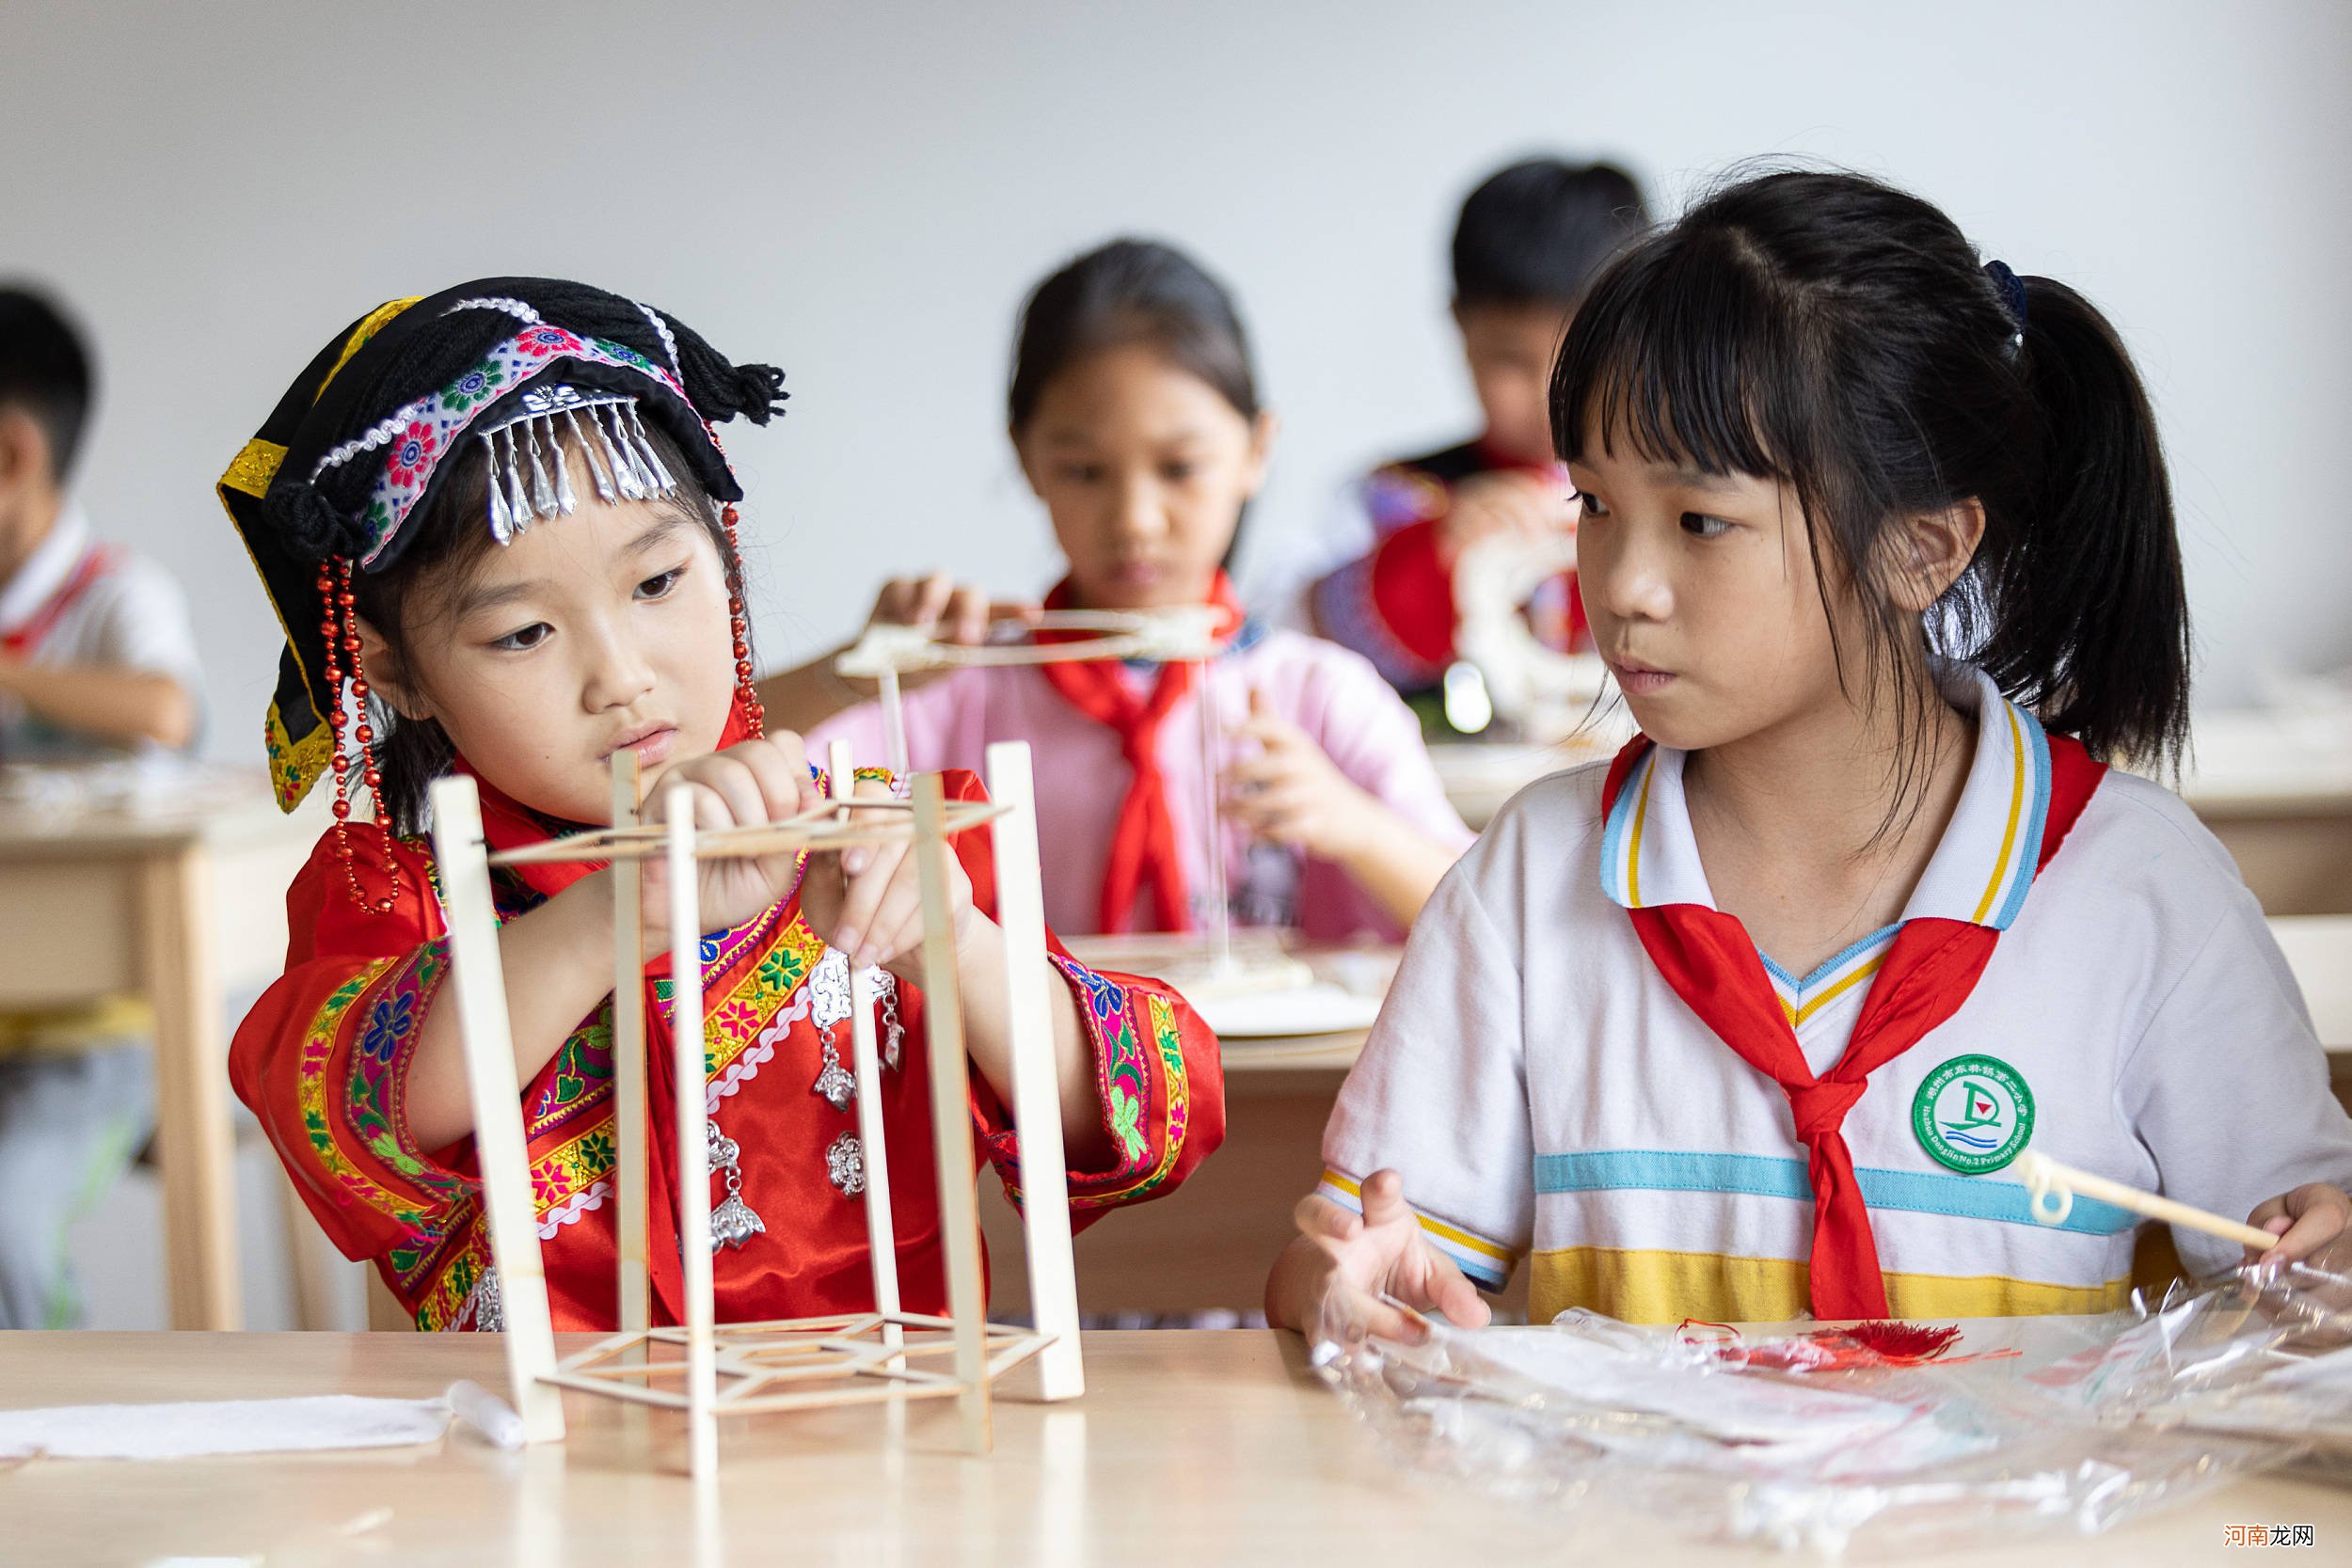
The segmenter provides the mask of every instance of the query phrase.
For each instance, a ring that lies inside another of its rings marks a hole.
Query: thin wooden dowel
[[[924,996],[942,1239],[946,1256],[950,1316],[953,1321],[961,1423],[966,1451],[983,1454],[991,1446],[990,1392],[986,1376],[985,1309],[977,1210],[968,1075],[957,975],[948,860],[952,851],[944,832],[944,786],[939,773],[925,773],[914,782],[917,855],[924,932]]]
[[[588,1395],[669,1410],[691,1411],[691,1402],[686,1395],[672,1390],[632,1386],[627,1383],[608,1381],[579,1372],[554,1372],[547,1380],[557,1387],[567,1388]]]
[[[614,1180],[617,1243],[617,1326],[624,1332],[643,1331],[650,1322],[648,1249],[649,1198],[648,1106],[641,868],[635,861],[621,861],[612,866],[615,912],[614,986],[612,996],[616,1150]],[[612,825],[617,832],[637,826],[640,782],[639,758],[634,751],[624,747],[612,755]]]
[[[2256,1227],[2052,1161],[2037,1151],[2028,1151],[2018,1158],[2015,1171],[2029,1192],[2029,1210],[2038,1222],[2053,1226],[2064,1221],[2075,1195],[2090,1197],[2164,1223],[2194,1229],[2264,1252],[2276,1245],[2279,1237]],[[2045,1199],[2058,1200],[2045,1208]]]
[[[1032,1314],[1038,1330],[1050,1340],[1039,1366],[1041,1397],[1048,1402],[1077,1398],[1085,1388],[1054,1030],[1030,748],[1022,742],[999,742],[986,747],[987,785],[992,798],[1006,810],[992,828],[996,877],[996,919],[1003,940],[1011,1053],[1012,1113],[1017,1133],[1023,1224]]]
[[[891,627],[869,634],[835,658],[834,671],[842,676],[893,683],[898,675],[964,668],[1020,666],[1144,657],[1164,662],[1201,658],[1214,647],[1215,607],[1190,606],[1159,610],[1095,611],[1076,610],[1044,611],[1032,620],[998,620],[991,627],[1019,628],[1025,637],[970,644],[940,641],[935,628]],[[1036,642],[1039,632],[1088,633],[1060,641]],[[887,723],[893,695],[886,689],[882,698]]]
[[[914,837],[910,804],[862,799],[839,806],[830,805],[794,818],[705,832],[697,836],[696,858],[706,860],[755,857],[786,852],[821,852],[862,846],[911,843]],[[660,832],[593,831],[499,853],[490,863],[501,866],[617,862],[626,859],[666,858],[669,851]],[[949,805],[945,830],[950,838],[986,824],[1000,814],[992,802],[960,801]]]
[[[1232,927],[1219,772],[1224,755],[1222,716],[1216,700],[1215,658],[1201,660],[1197,667],[1204,785],[1203,826],[1207,855],[1206,915],[1213,972],[1221,974],[1232,971]]]
[[[864,1194],[875,1307],[880,1314],[896,1314],[900,1308],[882,1090],[875,1019],[879,987],[877,972],[870,966],[850,974],[850,1014],[853,1074],[866,1189]],[[854,762],[847,740],[834,740],[829,749],[828,772],[834,798],[844,799],[854,790]],[[903,1344],[903,1332],[895,1322],[882,1325],[884,1346],[895,1353]]]
[[[710,1209],[700,920],[692,799],[683,786],[668,790],[663,800],[663,818],[669,833],[668,878],[677,1146],[678,1218],[688,1373],[689,1472],[698,1478],[714,1473],[716,1462],[716,1381],[713,1340],[714,1288],[710,1236]]]
[[[436,860],[449,931],[451,973],[472,1110],[475,1153],[484,1194],[513,1401],[524,1425],[527,1442],[561,1441],[565,1432],[560,1394],[547,1380],[556,1370],[557,1359],[524,1132],[518,1075],[476,782],[463,774],[437,780],[430,788]]]
[[[886,759],[890,772],[902,782],[910,772],[909,752],[898,675],[895,670],[882,672],[878,680],[880,706],[885,733]]]

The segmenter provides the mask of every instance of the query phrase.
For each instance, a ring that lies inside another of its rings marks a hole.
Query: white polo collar
[[[31,620],[67,582],[89,546],[90,532],[87,520],[77,505],[65,507],[49,533],[5,585],[0,585],[0,633],[13,632]]]
[[[1987,674],[1963,666],[1947,672],[1943,689],[1955,706],[1979,716],[1976,748],[1960,802],[1905,909],[1903,921],[1934,916],[2005,930],[2021,909],[2037,863],[2050,793],[2051,767],[2046,736],[2033,715],[2004,698]],[[1600,877],[1605,895],[1628,910],[1680,903],[1717,908],[1696,848],[1682,782],[1687,752],[1653,746],[1631,770],[1604,825]]]

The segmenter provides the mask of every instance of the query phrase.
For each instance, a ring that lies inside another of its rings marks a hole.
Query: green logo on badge
[[[2034,1099],[2022,1077],[2005,1062],[1986,1054],[1970,1054],[1950,1059],[1935,1069],[1920,1085],[1912,1106],[1915,1132],[1926,1153],[1947,1167],[1969,1175],[1989,1172],[2007,1166],[2029,1142],[2035,1119]]]

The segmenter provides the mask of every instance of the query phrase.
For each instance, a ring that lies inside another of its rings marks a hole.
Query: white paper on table
[[[1643,1414],[1671,1423],[1666,1429],[1642,1423],[1579,1427],[1581,1437],[1602,1448],[1658,1463],[1782,1480],[1800,1474],[1822,1481],[1864,1481],[1905,1474],[1981,1452],[1993,1446],[1992,1438],[1943,1419],[1921,1403],[1805,1385],[1802,1380],[1749,1377],[1692,1365],[1663,1364],[1645,1352],[1552,1328],[1489,1328],[1471,1336],[1475,1350],[1487,1359],[1592,1409]]]
[[[1668,1367],[1553,1328],[1487,1330],[1473,1340],[1477,1352],[1512,1370],[1589,1404],[1664,1417],[1718,1441],[1829,1448],[1883,1438],[1913,1421],[1916,1413],[1910,1405],[1841,1391]]]
[[[447,1399],[416,1400],[331,1395],[263,1400],[86,1405],[0,1411],[0,1455],[44,1455],[55,1458],[172,1459],[214,1455],[389,1448],[438,1442],[447,1431],[453,1411]]]

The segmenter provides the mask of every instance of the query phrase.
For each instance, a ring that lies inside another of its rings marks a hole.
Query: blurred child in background
[[[1070,566],[1046,606],[1120,610],[1213,602],[1228,610],[1223,656],[1209,669],[1229,752],[1219,760],[1226,840],[1221,847],[1231,915],[1241,924],[1297,927],[1315,939],[1402,932],[1471,836],[1446,800],[1410,714],[1363,659],[1329,643],[1266,626],[1246,614],[1224,570],[1248,504],[1262,484],[1274,435],[1274,416],[1261,404],[1245,332],[1228,291],[1189,258],[1166,245],[1122,239],[1076,259],[1040,284],[1023,312],[1009,400],[1009,436]],[[1200,929],[1210,883],[1198,665],[1135,666],[1106,661],[962,669],[908,693],[903,710],[914,768],[976,766],[988,741],[1019,738],[1038,748],[1047,919],[1063,933]],[[880,619],[945,617],[950,633],[969,637],[986,607],[977,595],[909,581],[885,589]],[[881,759],[886,743],[880,711],[868,704],[814,727],[811,747],[848,737],[862,759]]]
[[[1264,575],[1267,609],[1363,655],[1408,699],[1435,690],[1454,656],[1453,565],[1465,546],[1498,533],[1537,534],[1572,522],[1572,489],[1551,451],[1545,390],[1550,364],[1579,298],[1602,263],[1647,225],[1641,191],[1618,167],[1537,158],[1510,165],[1481,182],[1463,204],[1452,242],[1453,315],[1485,423],[1476,437],[1438,451],[1386,464],[1353,484],[1324,526],[1274,556]],[[1539,636],[1561,649],[1588,645],[1571,574],[1546,585],[1531,608]]]
[[[0,288],[0,763],[81,764],[187,748],[197,733],[200,682],[185,599],[161,566],[98,541],[69,492],[93,398],[91,357],[74,327],[40,294]],[[118,1177],[152,1129],[151,1009],[127,996],[85,1006],[0,1013],[0,1329],[73,1325],[81,1312],[65,1259],[68,1224]]]

